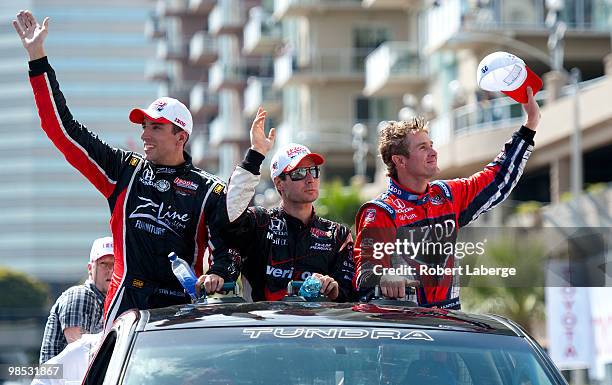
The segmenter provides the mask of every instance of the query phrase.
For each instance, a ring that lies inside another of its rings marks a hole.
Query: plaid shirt
[[[39,361],[42,364],[58,354],[68,345],[67,341],[63,332],[66,328],[75,327],[79,327],[83,333],[89,333],[93,334],[101,331],[103,327],[103,318],[104,302],[105,296],[99,291],[91,280],[87,280],[83,285],[73,286],[61,294],[51,309],[44,332]]]

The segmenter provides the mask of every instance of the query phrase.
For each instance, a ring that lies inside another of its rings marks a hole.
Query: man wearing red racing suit
[[[54,72],[44,52],[43,43],[47,33],[48,18],[40,25],[29,11],[21,11],[13,24],[30,58],[30,80],[43,130],[72,166],[84,175],[107,200],[111,213],[110,225],[114,243],[115,265],[105,304],[105,319],[107,327],[112,326],[112,320],[126,310],[132,308],[146,309],[190,302],[172,271],[167,256],[172,250],[186,261],[201,275],[204,252],[209,246],[212,250],[211,267],[204,279],[208,293],[219,290],[225,280],[235,278],[234,264],[231,255],[218,236],[217,210],[225,210],[223,199],[225,186],[218,178],[194,167],[184,147],[193,126],[192,118],[187,108],[175,98],[159,98],[146,109],[134,109],[130,114],[131,121],[142,125],[142,136],[145,155],[121,150],[108,145],[74,119],[67,106]]]
[[[382,294],[392,298],[404,298],[406,284],[416,286],[416,296],[411,298],[420,305],[452,309],[460,309],[458,276],[454,274],[432,274],[419,267],[451,268],[455,266],[454,248],[458,229],[471,223],[482,213],[491,209],[506,199],[518,181],[533,148],[533,139],[539,120],[539,108],[528,88],[528,103],[523,106],[528,116],[526,122],[505,145],[501,153],[483,170],[468,178],[429,182],[437,172],[437,154],[433,147],[423,120],[418,118],[408,122],[387,122],[380,135],[379,150],[387,167],[389,179],[387,191],[361,207],[356,217],[357,233],[354,252],[356,265],[355,287],[363,294],[370,292],[375,285],[380,285]],[[441,247],[451,245],[452,249]]]

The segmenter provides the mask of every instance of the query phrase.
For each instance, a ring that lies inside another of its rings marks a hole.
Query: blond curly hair
[[[392,155],[402,155],[409,157],[410,155],[408,150],[409,146],[407,139],[408,134],[415,134],[419,132],[429,132],[428,125],[424,118],[419,116],[406,121],[387,121],[381,123],[382,127],[380,131],[378,149],[383,161],[387,167],[387,175],[397,180],[397,172],[396,167],[392,160]]]

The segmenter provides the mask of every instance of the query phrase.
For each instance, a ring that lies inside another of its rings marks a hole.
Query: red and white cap
[[[147,109],[134,108],[129,115],[130,121],[137,124],[142,124],[145,117],[153,121],[160,123],[171,123],[181,128],[189,134],[191,135],[193,126],[193,120],[189,109],[182,103],[176,99],[168,97],[161,97],[152,102]]]
[[[92,263],[96,261],[100,258],[109,255],[114,256],[113,247],[113,241],[112,237],[102,237],[104,238],[99,238],[94,241],[91,248],[89,262]]]
[[[500,91],[520,103],[527,103],[527,95],[526,88],[531,86],[534,96],[542,87],[542,80],[527,66],[523,60],[512,54],[505,52],[499,51],[490,54],[483,58],[478,67],[477,72],[477,83],[480,88],[487,91]]]
[[[322,165],[325,161],[321,154],[313,153],[305,146],[295,143],[291,143],[284,146],[277,151],[271,160],[270,171],[271,177],[274,178],[285,172],[289,172],[296,168],[297,166],[303,159],[308,158],[312,159],[315,165]]]

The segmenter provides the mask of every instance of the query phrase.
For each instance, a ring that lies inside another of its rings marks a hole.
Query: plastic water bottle
[[[186,291],[189,294],[193,301],[197,300],[195,285],[196,285],[198,279],[187,262],[180,258],[173,251],[167,256],[171,263],[171,267],[174,274]]]

